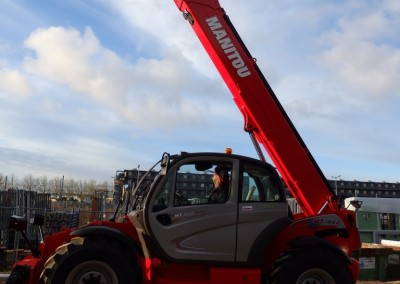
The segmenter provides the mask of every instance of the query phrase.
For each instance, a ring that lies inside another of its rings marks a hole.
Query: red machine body
[[[110,222],[95,222],[75,230],[66,230],[58,234],[47,237],[39,249],[40,257],[29,256],[15,265],[11,278],[16,281],[9,283],[79,283],[90,280],[94,283],[235,283],[356,283],[359,267],[356,257],[361,245],[354,212],[342,208],[324,176],[269,85],[217,0],[175,0],[176,5],[190,24],[223,78],[244,118],[244,130],[249,132],[262,161],[264,156],[258,145],[262,145],[270,156],[280,175],[276,172],[274,167],[265,162],[233,154],[207,153],[172,155],[165,153],[159,163],[161,168],[159,175],[148,185],[139,182],[135,188],[131,210],[122,223]],[[190,191],[183,186],[189,174],[198,181],[204,178],[211,170],[215,172],[225,170],[231,187],[223,202],[211,202],[200,195],[188,199],[184,195]],[[290,214],[281,182],[281,176],[302,209],[302,213]]]

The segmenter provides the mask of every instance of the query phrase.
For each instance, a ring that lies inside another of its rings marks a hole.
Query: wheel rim
[[[118,278],[116,274],[110,266],[103,262],[97,261],[87,261],[82,263],[77,266],[69,273],[65,283],[78,284],[118,284]]]
[[[335,284],[335,280],[333,278],[327,271],[320,269],[311,269],[302,273],[296,282],[296,284]]]

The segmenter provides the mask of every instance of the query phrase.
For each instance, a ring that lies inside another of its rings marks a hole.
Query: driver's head
[[[215,188],[218,188],[222,186],[225,182],[221,168],[217,167],[216,167],[214,171],[213,177],[212,178],[214,185]]]

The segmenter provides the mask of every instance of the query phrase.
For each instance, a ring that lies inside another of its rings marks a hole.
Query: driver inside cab
[[[229,176],[227,171],[217,166],[214,170],[214,173],[212,177],[213,182],[214,186],[211,194],[209,198],[209,202],[212,203],[222,203],[226,202],[228,198],[229,182]]]

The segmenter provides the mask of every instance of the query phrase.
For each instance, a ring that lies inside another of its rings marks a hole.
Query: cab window
[[[227,163],[213,162],[201,162],[199,163],[185,164],[179,167],[176,176],[174,199],[173,206],[183,206],[200,204],[219,203],[226,202],[229,195],[231,170],[232,168],[231,164]]]
[[[153,208],[153,212],[157,212],[165,209],[169,206],[172,194],[172,204],[174,207],[181,206],[188,206],[202,204],[224,203],[228,199],[230,192],[230,185],[232,164],[225,162],[202,161],[202,162],[183,164],[174,171],[170,172],[161,190],[155,198]]]
[[[167,180],[166,180],[162,189],[155,199],[153,206],[153,212],[157,212],[162,210],[168,207],[168,205],[170,197],[170,193],[172,188],[173,176],[172,174],[169,174]]]
[[[282,189],[281,181],[272,170],[258,165],[245,164],[243,168],[242,177],[242,187],[241,202],[285,202],[285,196]]]

